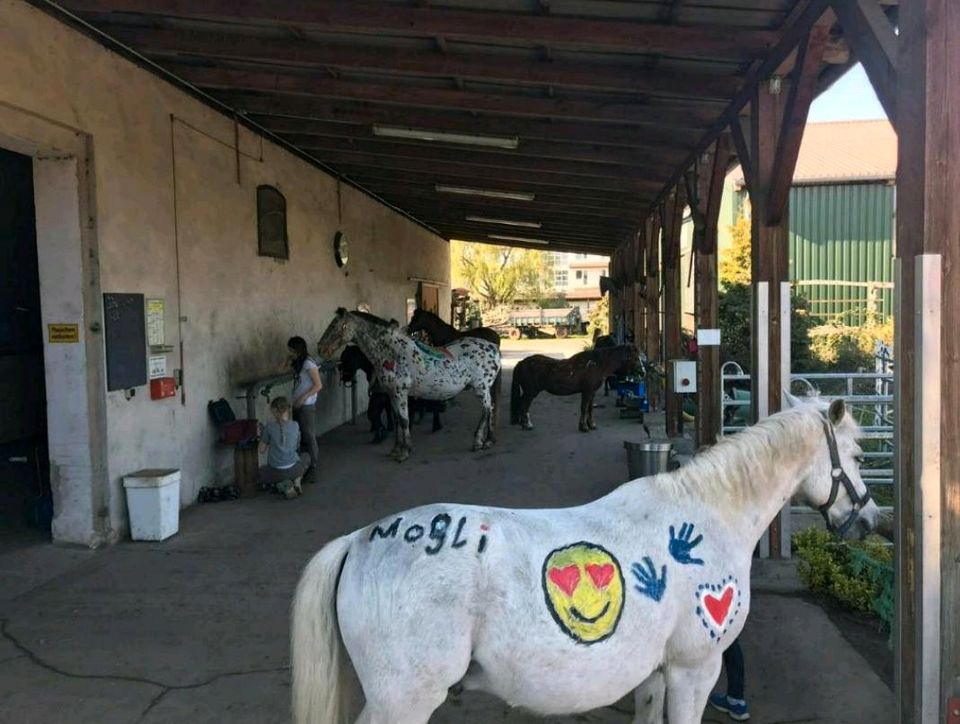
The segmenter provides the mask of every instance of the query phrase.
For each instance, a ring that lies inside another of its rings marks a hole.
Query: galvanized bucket
[[[628,473],[631,480],[670,471],[671,459],[673,455],[673,444],[669,442],[644,442],[640,443],[625,441],[624,446],[627,452]]]

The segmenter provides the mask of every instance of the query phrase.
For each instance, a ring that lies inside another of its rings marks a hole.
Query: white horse
[[[501,369],[500,351],[496,345],[483,339],[464,337],[440,348],[434,348],[413,339],[403,332],[397,324],[363,312],[351,312],[340,307],[318,343],[318,354],[325,359],[333,359],[350,343],[356,344],[370,360],[380,385],[390,397],[397,422],[395,426],[396,443],[391,455],[399,461],[406,460],[412,450],[408,404],[409,396],[430,400],[447,400],[470,386],[481,401],[483,412],[475,434],[474,450],[487,448],[494,442],[493,409],[492,391]]]
[[[675,472],[628,482],[595,502],[569,509],[517,510],[450,504],[430,505],[406,511],[328,543],[308,564],[297,587],[292,616],[293,711],[296,724],[336,724],[352,720],[346,683],[358,677],[365,700],[359,724],[425,724],[456,684],[493,693],[510,704],[548,715],[582,712],[611,704],[638,686],[636,723],[661,723],[664,687],[670,724],[698,724],[721,667],[721,652],[741,631],[750,606],[751,553],[772,518],[795,493],[820,510],[831,529],[843,534],[854,528],[864,532],[874,529],[878,511],[859,475],[858,429],[841,400],[825,407],[807,402],[775,415],[705,451]]]

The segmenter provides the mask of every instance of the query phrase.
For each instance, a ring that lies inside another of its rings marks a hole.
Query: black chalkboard
[[[104,293],[104,306],[106,358],[108,390],[119,390],[145,385],[147,381],[147,363],[144,294]]]

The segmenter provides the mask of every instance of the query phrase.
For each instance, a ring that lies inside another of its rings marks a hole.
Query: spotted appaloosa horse
[[[318,344],[318,352],[324,359],[332,359],[349,343],[354,342],[373,363],[378,380],[391,397],[391,403],[397,418],[395,447],[391,454],[399,461],[407,459],[411,451],[408,396],[431,400],[448,400],[468,387],[474,390],[484,408],[476,431],[473,450],[485,449],[495,441],[491,426],[492,404],[491,388],[501,368],[499,348],[484,340],[468,338],[457,340],[442,348],[434,348],[414,340],[394,324],[369,314],[339,308]]]
[[[780,412],[696,455],[678,470],[626,483],[600,499],[578,507],[561,509],[511,509],[439,503],[401,512],[328,543],[308,564],[297,587],[292,614],[293,717],[296,724],[426,724],[453,686],[486,691],[513,705],[544,715],[572,714],[608,706],[635,689],[635,724],[661,724],[665,692],[670,724],[699,724],[711,690],[720,672],[722,651],[740,634],[750,607],[751,553],[772,518],[795,493],[821,512],[832,530],[867,532],[876,526],[878,511],[859,475],[856,425],[839,399],[828,408],[811,402]],[[348,685],[358,679],[366,702],[358,720],[349,709]]]
[[[431,344],[437,346],[445,346],[456,340],[466,338],[474,338],[486,340],[496,345],[499,349],[501,341],[500,335],[494,330],[483,326],[461,331],[446,322],[434,313],[424,309],[415,309],[407,328],[408,333],[412,335],[422,332],[428,336]],[[492,415],[491,428],[494,439],[496,435],[499,415],[499,404],[502,373],[497,376],[491,391],[494,406]]]
[[[528,410],[534,398],[542,391],[562,396],[580,393],[581,399],[580,431],[585,432],[596,429],[593,419],[593,402],[597,391],[611,373],[616,372],[628,373],[638,368],[639,358],[636,348],[630,344],[581,352],[564,361],[543,355],[532,355],[521,360],[514,369],[511,388],[511,424],[519,424],[526,430],[534,429]]]
[[[382,388],[376,378],[372,364],[357,345],[348,345],[341,354],[338,366],[341,383],[345,386],[352,386],[355,382],[357,373],[363,370],[368,382],[368,398],[367,418],[371,425],[370,431],[374,433],[373,444],[378,443],[385,439],[387,432],[394,430],[394,421],[389,396]],[[410,397],[409,404],[412,422],[418,422],[427,413],[432,413],[432,430],[435,432],[443,428],[439,414],[446,409],[444,401],[422,400]],[[386,416],[386,424],[384,424],[384,412]]]

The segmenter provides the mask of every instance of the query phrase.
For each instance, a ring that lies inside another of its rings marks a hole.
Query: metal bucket
[[[627,452],[628,471],[630,480],[654,475],[667,472],[671,469],[671,459],[673,455],[673,444],[668,442],[644,442],[640,443],[625,441],[624,446]]]

